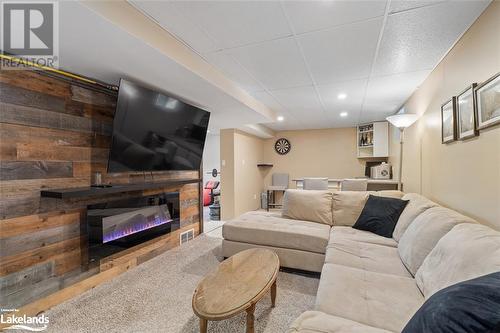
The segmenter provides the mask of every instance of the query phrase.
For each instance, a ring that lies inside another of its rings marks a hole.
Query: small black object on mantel
[[[112,187],[112,185],[110,184],[93,184],[95,185],[91,185],[91,187],[101,188],[105,188]]]

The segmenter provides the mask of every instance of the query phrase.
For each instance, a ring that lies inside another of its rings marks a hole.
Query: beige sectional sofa
[[[414,193],[406,194],[394,191],[368,192],[336,192],[288,190],[285,196],[283,212],[249,212],[225,224],[223,228],[223,255],[228,257],[246,248],[263,247],[274,250],[280,258],[281,266],[321,273],[315,308],[298,316],[289,329],[289,333],[353,333],[401,332],[408,321],[427,298],[439,290],[456,283],[500,270],[500,233],[454,211],[440,206],[424,197]],[[410,201],[399,218],[392,239],[351,228],[363,208],[369,194],[402,198]]]

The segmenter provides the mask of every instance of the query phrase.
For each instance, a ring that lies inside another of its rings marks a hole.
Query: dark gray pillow
[[[403,200],[395,198],[383,197],[370,195],[359,217],[353,227],[354,228],[360,230],[369,231],[384,237],[391,238],[400,215],[408,203],[408,200]]]
[[[477,278],[459,283],[443,289],[437,292],[428,299],[414,315],[403,330],[402,333],[472,333],[500,333],[500,271]]]

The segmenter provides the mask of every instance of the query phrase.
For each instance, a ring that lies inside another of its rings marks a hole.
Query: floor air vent
[[[190,229],[180,234],[180,244],[186,243],[194,238],[194,229]]]

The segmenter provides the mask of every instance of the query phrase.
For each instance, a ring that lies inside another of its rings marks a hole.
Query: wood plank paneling
[[[20,105],[39,109],[56,111],[61,112],[65,112],[65,101],[64,97],[60,97],[23,88],[0,82],[0,99],[5,103]]]
[[[54,262],[46,262],[40,264],[34,265],[22,271],[22,274],[18,274],[5,276],[0,277],[0,295],[4,297],[11,294],[16,293],[25,288],[35,284],[41,281],[49,278],[54,275]]]
[[[19,143],[47,145],[51,147],[56,146],[95,147],[100,148],[109,148],[110,142],[109,136],[102,135],[95,133],[85,133],[74,131],[35,127],[31,127],[20,125],[0,123],[0,136],[2,143],[10,146],[14,146]]]
[[[47,296],[59,290],[61,283],[61,279],[58,277],[50,277],[39,281],[38,283],[31,284],[28,293],[25,288],[14,293],[6,295],[2,295],[0,305],[5,308],[16,308],[40,298]]]
[[[128,173],[106,174],[111,137],[112,124],[117,96],[116,92],[51,75],[33,71],[0,71],[0,290],[1,306],[7,308],[20,307],[29,302],[35,302],[22,308],[28,312],[47,308],[100,283],[179,244],[179,233],[183,230],[194,228],[196,236],[200,229],[200,191],[197,184],[118,194],[107,197],[69,200],[61,200],[39,197],[42,189],[90,186],[93,173],[101,171],[103,181],[118,184],[158,181],[183,178],[201,178],[199,171],[173,171],[145,173]],[[89,267],[85,214],[86,206],[106,199],[113,200],[173,191],[180,192],[181,229],[114,255],[103,262],[100,268]]]
[[[116,106],[116,97],[111,95],[83,88],[83,87],[72,85],[71,88],[72,98],[73,100],[97,106],[114,107]]]
[[[42,75],[35,71],[18,70],[14,71],[0,71],[0,82],[4,83],[11,86],[22,88],[58,97],[70,97],[71,93],[70,86],[66,83],[62,81],[53,79],[53,78]]]
[[[50,260],[64,252],[70,252],[80,248],[81,240],[79,236],[56,243],[52,244],[46,246],[4,257],[0,257],[0,276],[7,275],[24,269],[30,266]]]
[[[18,253],[43,247],[52,244],[60,242],[68,238],[80,237],[80,222],[79,220],[72,224],[64,225],[52,228],[45,229],[35,233],[24,233],[15,237],[3,238],[0,239],[0,257],[10,256]]]
[[[111,135],[112,126],[110,122],[106,122],[95,119],[88,118],[46,110],[29,106],[19,105],[4,102],[1,98],[0,107],[2,111],[0,114],[0,121],[6,123],[39,127],[77,131],[88,133],[97,133],[103,135]]]
[[[70,224],[79,223],[81,218],[82,211],[67,212],[69,213],[59,212],[53,212],[45,214],[26,216],[4,220],[0,220],[0,237],[3,239],[29,233],[31,233],[47,229]]]
[[[35,160],[58,161],[93,162],[106,163],[108,158],[109,150],[104,148],[84,147],[74,147],[62,146],[48,147],[44,145],[34,144],[16,144],[17,154],[17,160]]]
[[[0,161],[0,180],[12,180],[35,179],[60,178],[70,177],[74,174],[72,169],[73,163],[66,161],[61,162],[41,161]]]

